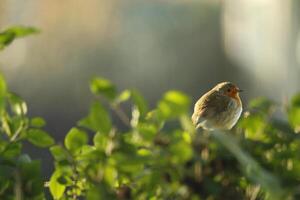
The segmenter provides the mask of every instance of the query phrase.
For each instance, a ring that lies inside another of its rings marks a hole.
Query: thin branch
[[[17,137],[21,134],[22,130],[26,128],[25,126],[24,128],[24,124],[22,121],[22,123],[13,135],[14,136],[10,137],[8,142],[4,149],[0,152],[0,155],[6,152],[9,148],[14,142],[17,142],[21,139]]]
[[[129,127],[131,127],[130,120],[129,118],[123,110],[119,105],[120,104],[110,104],[110,105],[113,110],[124,124]]]
[[[15,141],[22,131],[24,127],[24,123],[25,122],[21,121],[21,124],[13,135],[10,139],[10,143],[11,142]]]
[[[105,98],[101,98],[101,96],[96,96],[96,99],[100,100],[98,101],[103,101],[107,104],[108,104],[111,109],[115,112],[118,117],[122,122],[125,125],[130,128],[131,128],[130,118],[128,117],[124,111],[120,106],[120,104],[116,103],[111,103],[110,101]]]
[[[15,180],[14,191],[15,195],[15,199],[17,200],[21,200],[23,199],[22,184],[20,173],[16,170],[14,174]]]

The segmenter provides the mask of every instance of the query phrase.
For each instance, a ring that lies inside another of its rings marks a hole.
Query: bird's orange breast
[[[229,93],[228,97],[229,96],[235,100],[236,100],[236,101],[238,104],[239,105],[243,104],[241,102],[241,100],[238,93],[236,92],[233,92]]]

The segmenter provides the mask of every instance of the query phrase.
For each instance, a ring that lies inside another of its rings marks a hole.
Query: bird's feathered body
[[[192,116],[192,120],[196,128],[203,127],[201,128],[209,130],[218,129],[229,130],[235,125],[239,118],[242,112],[242,104],[238,92],[234,93],[234,87],[238,91],[239,89],[229,82],[225,82],[219,84],[211,90],[202,96],[196,103],[194,108],[194,112]]]

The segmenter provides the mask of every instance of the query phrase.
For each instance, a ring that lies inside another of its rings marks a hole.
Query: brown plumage
[[[229,82],[223,82],[218,84],[213,88],[202,96],[196,103],[194,108],[194,112],[192,116],[192,120],[194,125],[198,128],[202,127],[203,129],[210,130],[218,129],[225,130],[229,130],[235,125],[239,118],[242,112],[242,103],[239,96],[239,92],[242,92],[238,87],[233,84]]]

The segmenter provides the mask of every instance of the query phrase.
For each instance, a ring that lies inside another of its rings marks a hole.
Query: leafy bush
[[[89,113],[78,122],[66,135],[63,144],[55,143],[54,139],[42,129],[46,122],[41,118],[28,118],[26,114],[27,108],[25,103],[21,98],[7,90],[5,81],[1,75],[0,80],[0,106],[1,122],[0,155],[0,199],[45,199],[45,192],[48,187],[53,199],[87,199],[91,200],[128,199],[149,199],[153,200],[166,199],[299,199],[300,169],[300,142],[298,133],[300,129],[300,95],[294,96],[289,104],[283,106],[264,98],[255,99],[250,104],[235,129],[227,133],[217,132],[196,131],[191,123],[189,111],[192,106],[189,97],[180,91],[170,91],[165,94],[154,109],[150,110],[146,101],[137,90],[126,90],[118,93],[116,87],[108,80],[101,78],[94,78],[90,84],[90,88],[95,97],[91,105]],[[55,169],[48,182],[41,174],[39,161],[31,160],[29,155],[22,153],[22,144],[25,140],[36,146],[49,149],[54,159]],[[2,39],[7,31],[0,33],[0,46],[9,44]],[[124,104],[131,106],[131,113],[129,114],[123,110]],[[121,119],[114,122],[111,117],[112,112]],[[279,111],[283,117],[277,118]],[[124,124],[119,126],[119,120]],[[19,26],[18,31],[23,29]]]

